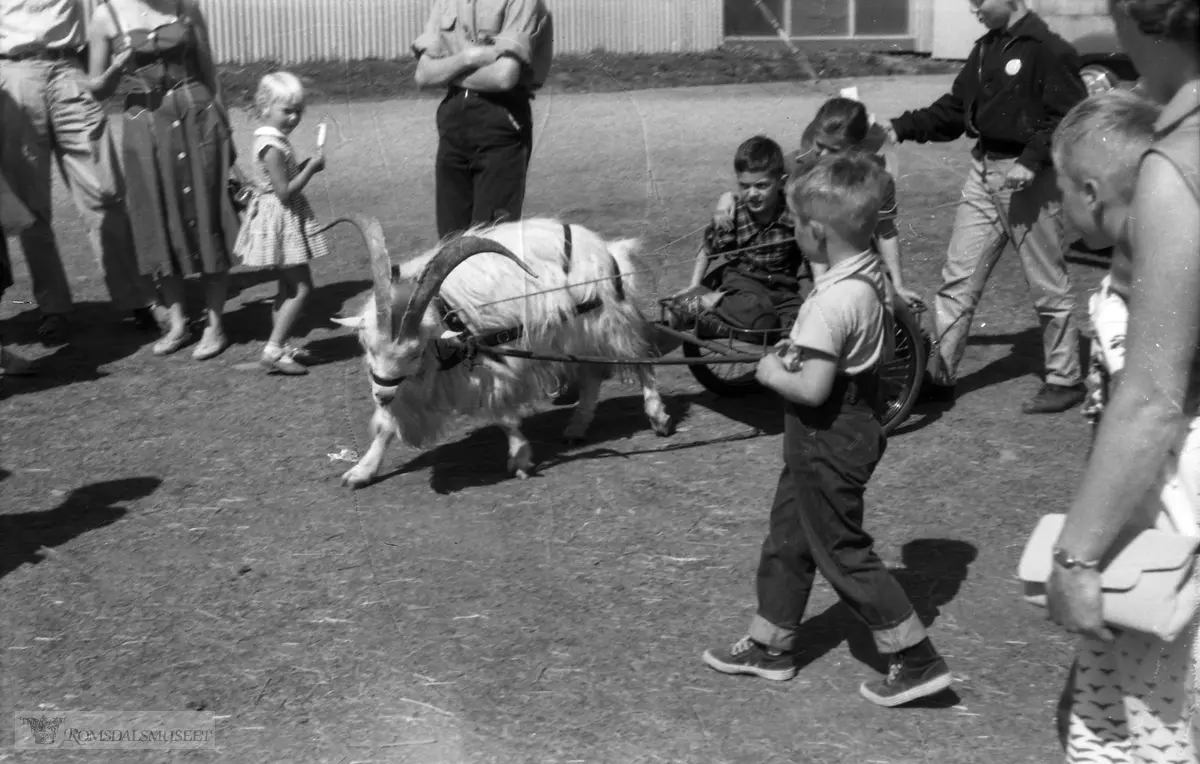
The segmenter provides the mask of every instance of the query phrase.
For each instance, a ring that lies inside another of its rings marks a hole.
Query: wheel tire
[[[918,323],[909,310],[896,310],[894,314],[895,352],[892,360],[880,367],[881,394],[883,398],[884,410],[881,420],[885,434],[890,434],[907,419],[920,393],[920,388],[927,365],[927,345]]]
[[[761,392],[763,388],[756,380],[754,364],[744,364],[750,368],[746,372],[738,370],[743,364],[723,364],[711,366],[700,364],[690,364],[688,367],[694,378],[706,389],[722,397],[741,397]],[[683,355],[687,358],[697,359],[720,355],[690,342],[684,342],[682,349]],[[735,373],[727,377],[719,374],[713,368],[728,367],[734,369]]]

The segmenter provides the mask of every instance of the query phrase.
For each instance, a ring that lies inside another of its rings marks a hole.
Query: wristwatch
[[[1081,569],[1096,570],[1099,566],[1099,561],[1088,561],[1080,560],[1072,556],[1061,548],[1055,547],[1053,551],[1053,559],[1056,564],[1066,570]]]

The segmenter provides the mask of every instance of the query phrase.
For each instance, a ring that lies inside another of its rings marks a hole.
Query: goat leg
[[[532,457],[532,447],[520,428],[521,420],[518,415],[510,413],[502,416],[499,421],[500,426],[504,429],[508,439],[508,448],[509,458],[507,464],[508,471],[515,474],[519,479],[527,479],[534,469],[534,465]]]
[[[594,417],[598,402],[602,382],[612,373],[607,369],[584,368],[580,369],[577,375],[577,381],[579,392],[579,399],[574,408],[568,424],[564,431],[563,436],[567,444],[574,445],[583,441]]]
[[[639,366],[637,372],[642,388],[644,403],[644,410],[654,431],[660,436],[668,436],[674,433],[675,426],[658,391],[655,372],[653,368],[648,366]]]
[[[398,425],[390,409],[384,406],[377,406],[371,421],[373,440],[368,450],[355,465],[344,473],[341,479],[342,485],[357,489],[370,484],[377,476],[385,451],[398,432]]]

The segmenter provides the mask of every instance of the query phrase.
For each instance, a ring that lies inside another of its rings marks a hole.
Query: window
[[[777,36],[774,28],[752,0],[724,0],[724,34],[728,36]],[[768,9],[772,12],[782,26],[785,22],[783,10],[784,0],[763,0]]]
[[[843,37],[849,34],[849,4],[847,0],[792,0],[791,33],[793,37],[815,37],[828,36]]]
[[[855,33],[860,36],[885,35],[907,35],[909,31],[909,5],[907,0],[856,0],[855,15]]]

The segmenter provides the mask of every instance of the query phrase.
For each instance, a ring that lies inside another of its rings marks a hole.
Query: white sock
[[[283,347],[277,343],[267,342],[263,351],[263,355],[273,360],[276,360],[282,356],[283,352]]]

